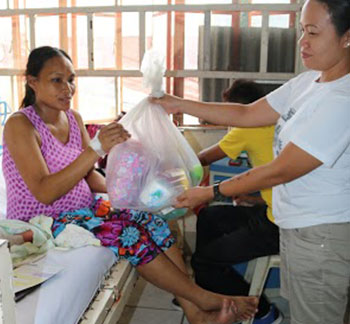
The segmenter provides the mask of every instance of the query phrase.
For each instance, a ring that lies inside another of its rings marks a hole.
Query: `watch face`
[[[213,199],[214,201],[227,202],[232,202],[232,197],[222,195],[219,190],[219,183],[213,186],[214,193],[214,197]]]

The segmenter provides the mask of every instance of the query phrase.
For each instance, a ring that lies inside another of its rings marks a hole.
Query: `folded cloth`
[[[60,234],[55,238],[55,244],[60,247],[67,248],[76,248],[85,246],[90,245],[97,246],[101,246],[101,241],[95,238],[94,234],[83,228],[77,225],[73,224],[68,224]]]

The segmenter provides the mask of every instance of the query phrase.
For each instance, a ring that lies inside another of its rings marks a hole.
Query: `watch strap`
[[[225,196],[221,193],[219,188],[220,184],[221,183],[217,183],[213,185],[214,198],[212,199],[215,201],[221,201],[221,202],[225,201],[227,202],[230,197]]]

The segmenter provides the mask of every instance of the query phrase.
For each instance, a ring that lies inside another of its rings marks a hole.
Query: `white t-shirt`
[[[332,82],[318,83],[319,72],[311,71],[300,74],[267,96],[267,102],[281,115],[275,127],[274,154],[278,155],[289,142],[291,142],[323,163],[320,167],[305,175],[288,183],[279,185],[273,188],[273,212],[277,224],[282,228],[300,228],[319,224],[349,222],[350,218],[350,74]]]

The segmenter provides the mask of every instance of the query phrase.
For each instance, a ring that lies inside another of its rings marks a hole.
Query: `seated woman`
[[[3,169],[7,187],[7,218],[28,221],[36,215],[43,214],[54,218],[53,233],[57,233],[70,223],[79,225],[93,232],[101,241],[102,245],[110,247],[119,258],[126,258],[135,266],[142,277],[159,287],[176,295],[190,323],[231,323],[236,320],[248,319],[255,313],[257,305],[257,297],[232,297],[215,294],[201,288],[191,281],[188,275],[180,252],[174,244],[174,240],[167,225],[161,218],[146,212],[130,210],[118,210],[112,213],[109,218],[97,217],[95,213],[101,202],[95,202],[92,192],[107,192],[104,178],[94,170],[94,165],[98,159],[116,145],[125,141],[130,137],[120,124],[114,122],[102,128],[97,136],[90,142],[81,117],[76,111],[70,109],[71,101],[75,91],[74,79],[75,75],[71,59],[64,51],[46,46],[32,50],[29,56],[26,73],[26,94],[22,104],[22,109],[12,115],[5,125],[4,136]]]

